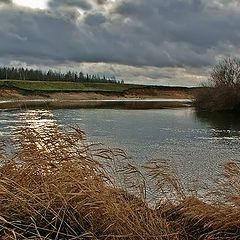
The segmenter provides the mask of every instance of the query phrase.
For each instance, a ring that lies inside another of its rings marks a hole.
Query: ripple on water
[[[45,110],[37,110],[1,112],[0,119],[0,137],[9,135],[11,131],[19,127],[28,126],[35,128],[44,128],[45,126],[57,124],[63,127],[70,126],[78,126],[86,132],[89,142],[101,142],[112,148],[121,148],[126,151],[129,155],[141,165],[149,159],[169,159],[175,167],[184,181],[190,182],[196,179],[206,179],[216,171],[218,165],[224,161],[231,159],[240,160],[240,124],[235,121],[232,125],[227,118],[220,123],[216,123],[212,119],[206,120],[206,116],[199,118],[192,109],[141,110],[137,111],[131,110],[94,109],[62,110],[60,109],[51,111]],[[224,127],[224,121],[226,121],[226,127]],[[233,130],[228,126],[234,126]]]

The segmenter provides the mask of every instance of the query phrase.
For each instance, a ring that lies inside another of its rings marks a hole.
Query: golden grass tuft
[[[133,165],[122,151],[106,149],[101,145],[90,145],[86,144],[84,133],[77,129],[66,132],[61,131],[57,126],[50,126],[46,129],[23,128],[13,134],[13,140],[11,148],[14,150],[12,154],[4,153],[4,145],[0,154],[0,239],[142,239],[177,239],[240,239],[240,166],[233,161],[224,166],[224,171],[219,180],[217,188],[212,193],[212,201],[205,202],[192,196],[184,188],[166,161],[153,161],[147,164],[143,170]],[[155,204],[148,202],[146,194],[149,190],[146,178],[151,180],[151,185],[155,184],[155,190],[158,198]]]

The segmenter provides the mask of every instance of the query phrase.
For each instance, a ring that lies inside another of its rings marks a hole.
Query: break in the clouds
[[[240,30],[239,26],[240,18],[240,3],[236,0],[225,1],[221,0],[210,1],[204,0],[112,0],[48,0],[48,8],[42,9],[24,7],[20,5],[8,4],[12,1],[0,0],[0,60],[2,64],[17,62],[23,62],[28,65],[49,66],[49,67],[70,66],[80,70],[110,75],[113,74],[127,82],[178,85],[195,85],[207,78],[207,70],[221,57],[231,55],[240,55]]]

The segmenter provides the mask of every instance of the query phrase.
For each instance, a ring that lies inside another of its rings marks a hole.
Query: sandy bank
[[[0,109],[46,108],[105,108],[140,109],[150,109],[173,108],[191,106],[191,94],[183,91],[155,91],[151,92],[147,90],[140,90],[122,93],[106,92],[56,92],[52,93],[46,92],[41,92],[41,93],[21,91],[14,89],[0,89]]]
[[[70,100],[48,99],[27,99],[23,100],[6,100],[0,101],[0,109],[8,109],[41,108],[55,109],[58,108],[107,108],[128,109],[155,109],[172,108],[187,107],[191,106],[191,100],[185,99],[127,99],[91,100]]]

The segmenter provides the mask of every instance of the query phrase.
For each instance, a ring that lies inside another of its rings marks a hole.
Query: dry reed
[[[201,200],[191,196],[183,187],[176,175],[165,161],[152,161],[145,166],[144,170],[140,170],[132,164],[122,151],[106,149],[101,145],[90,145],[86,144],[84,133],[77,129],[66,132],[61,131],[57,126],[50,126],[46,129],[23,128],[13,134],[12,149],[14,149],[12,154],[5,153],[3,145],[0,154],[0,239],[131,239],[170,239],[240,239],[240,166],[234,162],[229,163],[224,166],[224,171],[219,179],[218,186],[212,193],[214,196],[212,202],[205,203]],[[157,205],[149,204],[145,197],[148,187],[146,176],[151,179],[151,184],[155,184],[158,195]]]

